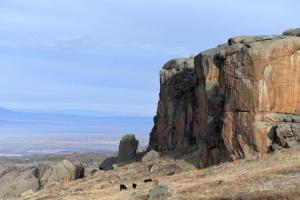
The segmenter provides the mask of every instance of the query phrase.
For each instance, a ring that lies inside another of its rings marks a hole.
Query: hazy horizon
[[[187,1],[167,0],[140,1],[80,0],[1,0],[0,5],[0,57],[1,63],[0,86],[0,110],[0,137],[3,148],[9,143],[6,150],[0,148],[0,154],[9,151],[13,152],[20,145],[19,141],[5,140],[4,136],[58,137],[95,136],[104,141],[106,136],[119,140],[123,134],[134,133],[140,138],[148,138],[151,130],[159,96],[159,72],[164,63],[173,58],[195,55],[205,50],[226,42],[231,36],[245,35],[281,34],[285,29],[298,27],[299,2],[291,0],[281,1],[239,1],[235,0],[223,1],[219,0],[205,1],[191,0]],[[40,143],[31,143],[30,139],[26,142],[22,140],[25,146],[22,150],[29,152],[38,147],[38,151],[44,152]],[[82,145],[89,149],[89,142],[82,139]],[[55,148],[60,149],[64,146],[59,140]],[[48,140],[49,145],[56,142]],[[8,114],[5,109],[13,111]],[[80,146],[75,138],[74,143]]]

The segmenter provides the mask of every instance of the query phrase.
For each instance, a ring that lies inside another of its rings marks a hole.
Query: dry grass
[[[184,200],[201,199],[296,199],[300,199],[300,147],[279,152],[275,154],[263,156],[258,160],[242,160],[231,163],[227,163],[201,170],[194,169],[188,164],[183,161],[163,160],[159,160],[162,166],[170,167],[170,165],[175,165],[180,168],[188,171],[170,176],[165,176],[160,173],[150,174],[149,169],[150,163],[134,163],[109,172],[98,172],[94,176],[84,179],[72,182],[62,188],[41,191],[30,196],[26,199],[53,199],[76,200],[85,199],[89,200],[98,199],[108,200],[113,199],[147,199],[148,191],[155,186],[151,183],[147,184],[143,183],[144,178],[151,178],[159,180],[159,185],[168,185],[170,189],[170,199]],[[130,189],[122,192],[119,191],[119,183],[125,183]],[[136,191],[129,187],[133,181],[139,185]]]

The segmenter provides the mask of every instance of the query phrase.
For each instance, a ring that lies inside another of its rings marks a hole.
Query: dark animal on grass
[[[138,188],[137,187],[137,184],[136,183],[132,183],[133,190],[134,189]]]
[[[145,178],[144,183],[152,182],[154,180],[150,179],[146,179]]]
[[[125,190],[127,190],[127,188],[124,184],[120,184],[120,191]]]

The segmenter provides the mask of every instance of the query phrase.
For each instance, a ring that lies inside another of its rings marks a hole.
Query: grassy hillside
[[[90,199],[101,199],[105,200],[116,199],[147,199],[150,189],[157,187],[152,183],[143,183],[144,178],[151,178],[159,181],[158,187],[165,185],[169,187],[168,199],[188,200],[189,199],[296,199],[300,197],[300,148],[294,148],[271,154],[262,157],[258,159],[248,160],[242,160],[235,162],[223,164],[205,169],[199,170],[195,169],[192,165],[182,160],[175,160],[164,158],[160,158],[152,162],[138,162],[118,168],[116,170],[107,172],[99,171],[92,176],[68,184],[63,186],[52,186],[42,191],[24,196],[23,194],[23,199],[64,199],[69,200]],[[119,184],[123,184],[127,185],[129,189],[125,191],[119,191]],[[132,189],[131,185],[134,181],[138,186],[136,190]]]

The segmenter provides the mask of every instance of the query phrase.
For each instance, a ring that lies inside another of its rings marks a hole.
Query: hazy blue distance
[[[191,0],[150,0],[123,0],[117,1],[103,0],[0,0],[0,7],[0,106],[19,112],[52,113],[58,113],[94,116],[150,117],[142,132],[148,134],[152,126],[152,118],[155,114],[159,91],[159,70],[165,62],[174,57],[186,57],[225,42],[229,37],[238,35],[281,34],[284,29],[299,27],[299,1],[287,0],[283,1],[259,0],[246,1],[240,0],[211,0],[207,1]],[[112,129],[119,125],[115,123],[110,125]]]

